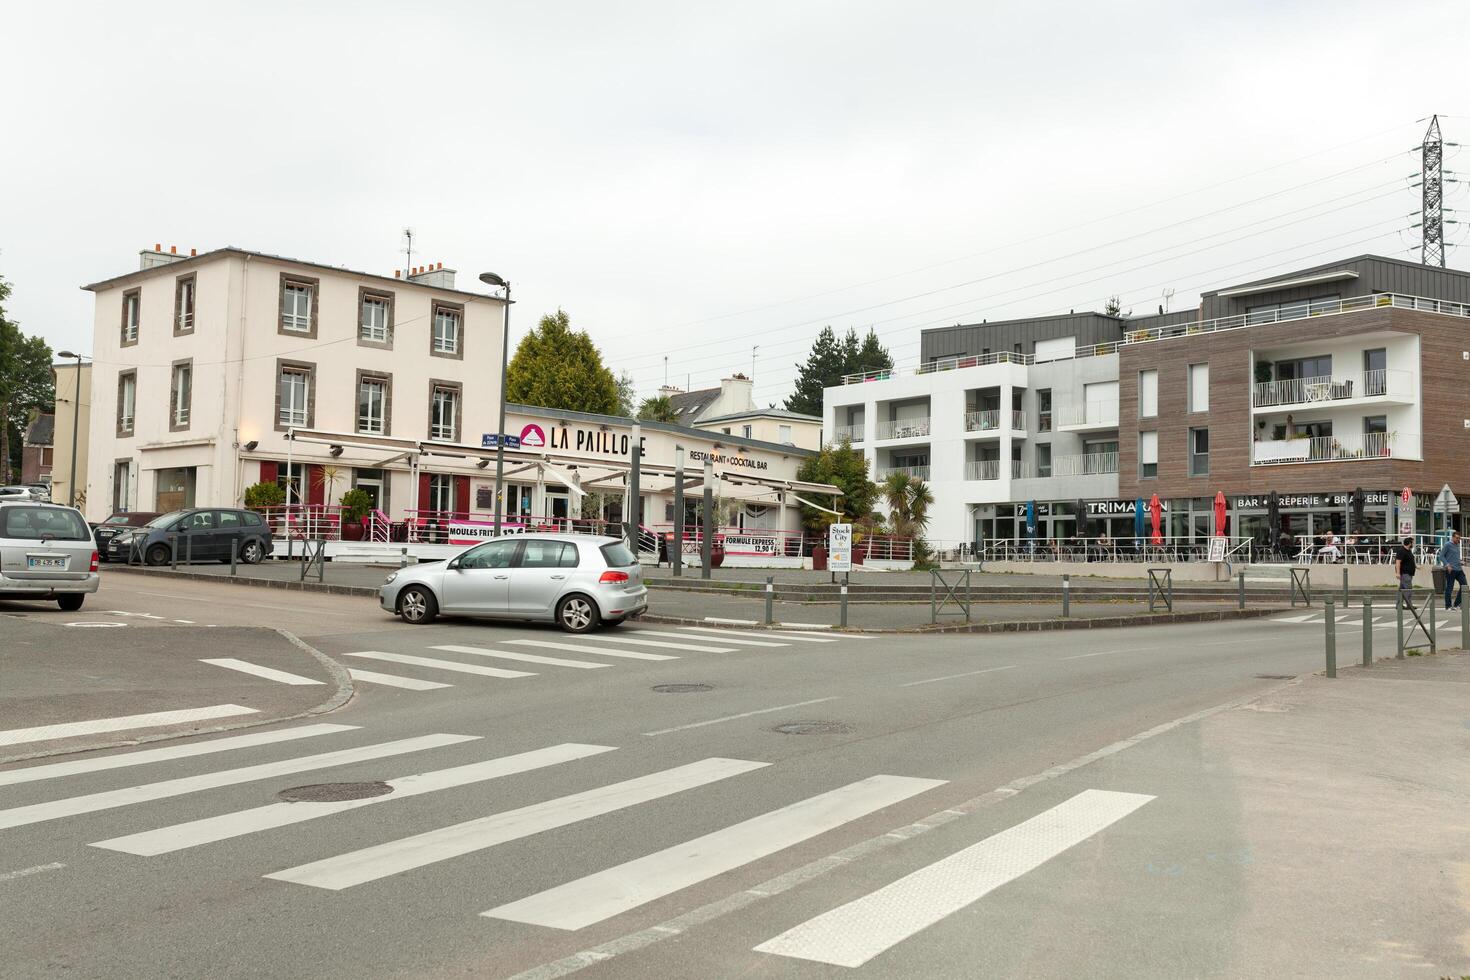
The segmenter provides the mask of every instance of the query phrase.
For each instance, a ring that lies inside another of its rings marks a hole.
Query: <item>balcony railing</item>
[[[971,460],[966,463],[966,479],[972,481],[992,481],[1000,479],[1000,469],[1001,461],[997,459],[989,459],[985,460]]]
[[[855,444],[863,442],[865,437],[865,426],[861,423],[849,425],[835,426],[833,443],[839,443],[846,441]]]
[[[973,356],[957,356],[935,359],[908,369],[888,368],[843,375],[843,384],[888,380],[896,377],[926,374],[973,367],[1006,363],[1023,364],[1033,364],[1033,356],[1007,351]]]
[[[986,410],[968,411],[965,415],[965,429],[970,432],[995,430],[999,428],[1000,411],[996,410]]]
[[[1412,373],[1407,371],[1379,369],[1338,379],[1328,376],[1281,380],[1256,384],[1253,390],[1253,407],[1282,407],[1345,400],[1354,398],[1385,397],[1408,398],[1412,393]]]
[[[1292,463],[1327,462],[1390,458],[1393,454],[1396,441],[1391,433],[1368,433],[1355,435],[1312,437],[1282,440],[1258,441],[1253,444],[1253,465],[1270,465]]]
[[[1060,456],[1054,458],[1052,462],[1052,471],[1054,476],[1081,476],[1118,474],[1118,452],[1103,452]]]
[[[877,426],[876,438],[880,440],[920,438],[930,436],[930,419],[926,417],[880,421]]]
[[[1081,406],[1073,407],[1060,414],[1059,423],[1062,428],[1091,426],[1100,427],[1116,427],[1119,422],[1119,408],[1116,401],[1093,401]]]
[[[1026,427],[1026,417],[1024,411],[1020,410],[1013,410],[1011,414],[1011,426],[1013,430],[1025,432]]]
[[[881,482],[894,473],[901,473],[926,481],[930,479],[931,467],[927,465],[916,465],[912,466],[892,466],[881,469],[877,475],[877,480]]]

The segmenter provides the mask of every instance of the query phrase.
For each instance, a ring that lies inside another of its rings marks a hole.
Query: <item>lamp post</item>
[[[498,537],[501,532],[504,503],[503,489],[507,370],[508,366],[508,342],[509,308],[512,302],[510,282],[492,272],[486,272],[479,275],[479,280],[489,286],[503,288],[505,292],[504,303],[502,357],[499,391],[499,413],[497,437],[494,524],[494,535]]]
[[[74,358],[76,362],[76,374],[73,404],[73,428],[71,446],[70,469],[68,475],[69,506],[76,507],[76,469],[78,432],[80,408],[81,367],[84,355],[68,351],[60,351],[58,356],[64,358]]]

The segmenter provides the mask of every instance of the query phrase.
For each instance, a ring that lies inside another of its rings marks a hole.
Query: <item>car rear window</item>
[[[244,514],[244,523],[249,526],[262,526],[263,522],[262,518],[258,513],[251,511],[246,511]]]
[[[627,567],[637,565],[639,560],[623,542],[619,541],[601,545],[600,550],[606,562],[609,567]]]
[[[7,506],[0,509],[0,537],[27,540],[39,540],[43,537],[58,540],[91,540],[91,531],[78,512],[64,508]]]

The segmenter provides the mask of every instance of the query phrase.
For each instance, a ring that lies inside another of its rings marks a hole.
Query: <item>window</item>
[[[1207,412],[1209,408],[1209,363],[1189,364],[1187,381],[1188,387],[1188,412]]]
[[[461,328],[463,311],[462,307],[435,302],[433,306],[431,353],[437,356],[462,357]]]
[[[133,435],[135,427],[135,412],[137,388],[137,374],[135,369],[119,373],[117,402],[116,433],[120,438]]]
[[[1036,449],[1036,475],[1040,478],[1046,478],[1052,476],[1052,446],[1048,444],[1037,444]]]
[[[1267,323],[1339,311],[1339,294],[1318,296],[1309,300],[1298,300],[1257,305],[1248,307],[1246,317],[1247,324]]]
[[[452,510],[452,477],[445,474],[432,474],[429,479],[428,490],[429,498],[427,502],[420,502],[421,507],[427,505],[427,509],[438,512],[448,512]]]
[[[1052,389],[1038,389],[1037,393],[1038,409],[1038,432],[1052,432]]]
[[[176,280],[175,297],[174,334],[178,335],[190,333],[194,330],[195,304],[195,275],[181,276]]]
[[[786,445],[793,445],[792,426],[788,425],[778,425],[778,441]]]
[[[368,374],[358,371],[358,400],[357,433],[371,435],[388,435],[388,402],[389,382],[386,377]]]
[[[498,540],[485,543],[470,550],[460,558],[459,567],[465,569],[499,569],[511,567],[519,542],[514,540]]]
[[[283,275],[280,282],[280,312],[277,332],[288,334],[315,337],[317,332],[316,318],[318,293],[318,280],[299,277],[287,277]]]
[[[123,460],[114,462],[113,477],[113,499],[112,508],[116,511],[127,511],[131,505],[132,495],[132,461]]]
[[[459,386],[446,383],[437,383],[432,386],[429,437],[434,440],[453,442],[457,440],[459,428],[460,396]]]
[[[517,567],[526,568],[568,568],[577,567],[578,559],[576,546],[570,543],[533,538],[527,540]]]
[[[729,435],[732,434],[732,429],[729,427],[723,427],[723,434]]]
[[[390,300],[384,296],[362,293],[360,303],[359,340],[372,344],[386,345],[389,340],[389,324]]]
[[[285,500],[287,504],[300,503],[305,499],[302,490],[305,485],[305,464],[297,462],[292,464],[281,463],[278,467],[276,482],[286,493]]]
[[[1207,476],[1209,472],[1209,430],[1205,428],[1191,428],[1188,435],[1189,453],[1189,475],[1193,477],[1202,476]]]
[[[1332,373],[1332,359],[1330,355],[1315,356],[1277,361],[1275,367],[1276,371],[1275,378],[1280,381],[1320,378],[1330,378]]]
[[[277,411],[277,429],[284,429],[290,427],[307,427],[311,425],[311,392],[314,372],[310,367],[292,364],[281,364],[278,373]]]
[[[1158,416],[1158,372],[1155,368],[1138,372],[1138,398],[1139,418],[1153,418]]]
[[[617,568],[630,567],[638,565],[638,559],[624,542],[619,541],[600,546],[600,551],[607,565],[611,568]]]
[[[123,293],[122,306],[121,335],[120,340],[121,346],[128,346],[135,345],[139,340],[141,292],[136,289]]]
[[[222,530],[236,530],[241,526],[242,522],[241,513],[237,511],[223,510],[215,512],[216,516],[217,526]]]
[[[747,424],[742,426],[742,436],[745,438],[751,438],[752,434],[752,425]]]
[[[0,537],[27,540],[40,540],[44,537],[58,540],[77,541],[87,541],[92,539],[92,531],[77,512],[68,508],[52,507],[8,506],[0,509],[0,516],[3,520],[3,532]]]
[[[1364,396],[1385,395],[1387,390],[1386,365],[1386,348],[1364,350]]]
[[[170,428],[172,432],[189,428],[192,402],[192,360],[174,361],[172,373],[170,399]]]
[[[245,526],[254,527],[258,527],[263,526],[264,522],[260,514],[253,511],[245,511],[243,514],[243,522]]]
[[[1158,474],[1158,433],[1153,430],[1139,433],[1138,453],[1140,470],[1139,474],[1141,479],[1148,478],[1156,478]]]

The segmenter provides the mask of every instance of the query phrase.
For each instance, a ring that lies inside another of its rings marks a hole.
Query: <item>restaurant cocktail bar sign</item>
[[[1354,491],[1314,493],[1281,493],[1277,495],[1278,506],[1283,509],[1305,509],[1344,508],[1351,505]],[[1264,509],[1269,507],[1270,494],[1252,494],[1248,495],[1237,495],[1231,498],[1234,509]],[[1391,492],[1378,490],[1368,491],[1364,490],[1364,506],[1375,507],[1388,505],[1394,496]]]

